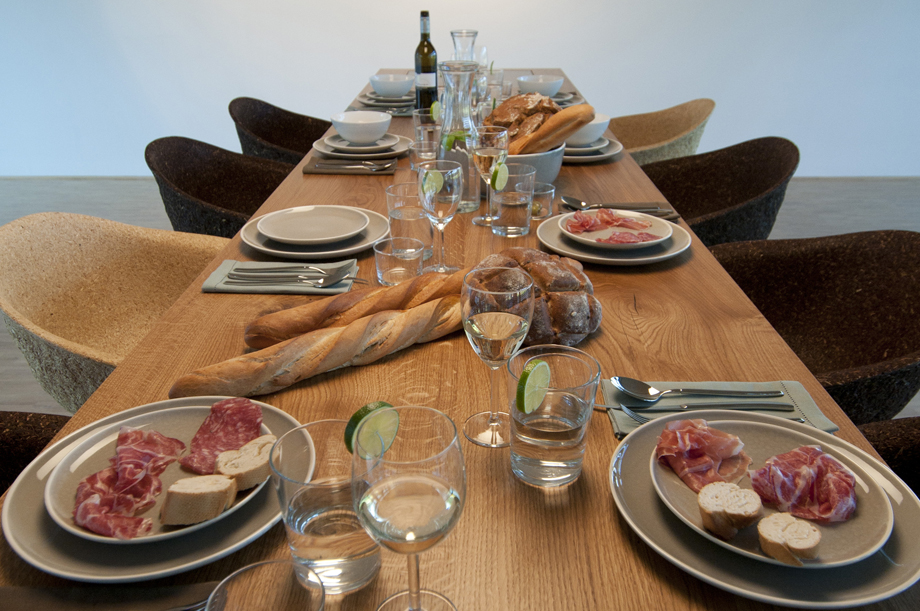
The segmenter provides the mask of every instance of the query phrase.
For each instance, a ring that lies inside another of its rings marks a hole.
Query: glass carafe
[[[458,212],[467,213],[478,209],[480,204],[480,175],[472,159],[472,155],[467,142],[467,136],[472,132],[474,125],[471,115],[470,101],[472,80],[476,75],[479,68],[478,63],[469,61],[450,61],[439,64],[446,84],[445,94],[442,101],[443,107],[442,127],[438,155],[438,159],[455,161],[461,164],[463,176],[463,190]]]
[[[478,34],[478,30],[461,29],[463,30],[455,30],[451,31],[454,47],[454,55],[453,59],[459,61],[470,61],[474,60],[474,47],[476,38]]]

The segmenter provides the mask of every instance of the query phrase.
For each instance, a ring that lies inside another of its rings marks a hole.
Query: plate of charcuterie
[[[793,480],[800,482],[818,470],[823,476],[831,471],[824,464],[842,465],[841,473],[845,476],[847,471],[854,477],[851,487],[855,495],[855,512],[849,502],[850,496],[830,496],[837,488],[831,481],[813,486],[819,495],[827,489],[827,498],[810,498],[813,510],[803,504],[787,510],[796,515],[809,515],[808,521],[816,528],[820,538],[814,559],[800,558],[800,568],[822,569],[843,566],[857,562],[873,554],[886,543],[893,527],[893,513],[890,502],[881,487],[853,461],[828,446],[826,453],[821,447],[821,442],[810,436],[775,425],[740,421],[723,421],[712,424],[699,435],[703,443],[710,443],[712,436],[708,429],[734,437],[750,459],[749,472],[742,467],[737,485],[743,489],[759,489],[752,484],[752,479],[764,484],[763,477],[776,480],[784,470],[788,471],[784,481],[779,481],[777,486],[791,495],[794,489]],[[718,537],[705,528],[696,492],[678,476],[668,462],[659,458],[658,447],[652,453],[649,466],[653,484],[659,497],[670,510],[688,526],[711,541],[731,551],[762,562],[781,565],[787,564],[764,553],[759,542],[757,522],[781,511],[773,504],[764,504],[760,516],[749,526],[741,528],[728,541]],[[770,461],[774,468],[762,472],[768,460],[796,451],[800,448],[810,448],[809,452],[819,456],[825,453],[824,462],[810,464],[800,459],[787,467],[779,465],[779,461]],[[685,441],[692,438],[697,429],[683,428],[679,434]],[[842,508],[836,514],[833,510],[835,505]]]
[[[561,215],[558,220],[559,227],[567,238],[591,247],[613,250],[630,250],[658,245],[671,237],[674,225],[667,221],[642,213],[630,211],[609,209],[605,208],[591,211],[579,211]]]

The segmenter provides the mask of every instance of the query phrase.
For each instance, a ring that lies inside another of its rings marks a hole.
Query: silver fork
[[[328,278],[311,278],[299,276],[247,278],[234,276],[232,273],[228,275],[228,279],[224,280],[222,284],[243,286],[246,285],[253,286],[283,284],[303,284],[318,288],[327,288],[340,282],[347,279],[359,284],[368,284],[369,280],[353,277],[335,278],[333,282]]]
[[[635,412],[627,406],[620,404],[619,407],[624,413],[635,421],[640,424],[644,424],[653,419]],[[805,423],[805,419],[800,417],[790,417],[785,419],[796,422]]]

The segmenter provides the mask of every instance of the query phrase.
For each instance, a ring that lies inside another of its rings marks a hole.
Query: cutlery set
[[[249,268],[239,267],[228,273],[223,283],[230,285],[263,285],[286,284],[303,284],[318,288],[329,287],[347,279],[357,283],[368,283],[367,280],[354,277],[349,275],[352,265],[348,264],[341,267],[327,270],[309,265],[295,265],[266,268]]]
[[[664,220],[674,221],[679,219],[680,215],[663,202],[603,203],[605,204],[589,204],[576,198],[568,196],[561,196],[562,207],[569,210],[574,211],[594,210],[607,208],[639,212],[660,218]]]
[[[356,161],[328,159],[316,162],[315,167],[322,169],[365,169],[373,172],[390,170],[397,162],[396,158],[379,162],[371,161]]]

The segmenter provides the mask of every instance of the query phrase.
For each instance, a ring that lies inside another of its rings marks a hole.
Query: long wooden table
[[[583,474],[574,485],[555,491],[537,490],[518,481],[509,470],[509,449],[489,450],[462,441],[468,476],[468,498],[462,519],[444,543],[421,556],[421,585],[444,593],[461,609],[752,609],[771,608],[706,584],[673,566],[640,540],[618,513],[608,486],[609,461],[618,444],[606,415],[596,411],[591,421]],[[666,262],[640,267],[584,266],[604,307],[602,329],[578,346],[600,360],[603,376],[623,375],[650,380],[801,381],[825,414],[840,426],[839,436],[870,452],[871,446],[704,247],[696,240],[689,251]],[[142,404],[166,399],[168,389],[181,374],[244,353],[243,330],[258,315],[306,302],[301,296],[203,294],[200,283],[225,259],[269,260],[242,244],[237,235],[63,429],[61,436],[97,419]],[[333,417],[348,418],[358,406],[379,398],[395,404],[425,404],[444,411],[461,425],[469,415],[487,409],[489,398],[488,372],[459,332],[440,340],[410,348],[370,365],[330,372],[261,399],[284,410],[303,422]],[[303,176],[299,165],[260,209],[259,214],[305,204],[353,205],[386,214],[384,187],[414,178],[403,158],[396,176]],[[597,165],[564,166],[556,182],[557,192],[596,201],[654,201],[662,196],[635,163],[627,156],[618,161]],[[453,265],[473,266],[488,254],[510,246],[539,246],[534,233],[521,239],[499,238],[469,222],[471,215],[459,215],[447,226],[448,258]],[[279,524],[257,541],[223,559],[190,572],[150,582],[150,586],[220,579],[247,563],[288,555],[283,529]],[[372,609],[389,594],[406,588],[406,558],[384,551],[381,575],[367,589],[331,603],[330,608]],[[93,587],[46,575],[21,560],[4,541],[0,545],[0,585]],[[920,587],[916,587],[871,608],[908,610],[920,607]],[[372,252],[360,253],[360,278],[375,279]],[[390,132],[411,135],[411,119],[393,119]]]

